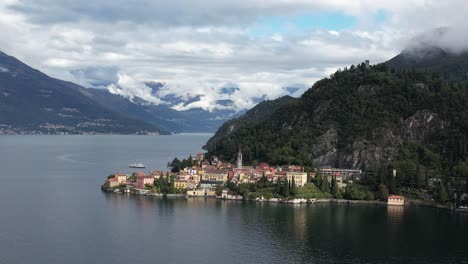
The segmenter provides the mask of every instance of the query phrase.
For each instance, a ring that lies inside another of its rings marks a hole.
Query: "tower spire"
[[[239,146],[239,150],[237,156],[237,167],[238,169],[242,169],[242,154],[240,144]]]

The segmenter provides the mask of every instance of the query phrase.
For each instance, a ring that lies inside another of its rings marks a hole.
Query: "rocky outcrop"
[[[334,166],[346,168],[362,168],[374,163],[389,163],[398,153],[398,147],[402,144],[403,140],[400,136],[395,134],[391,129],[379,128],[373,132],[374,138],[378,138],[378,140],[370,140],[363,138],[359,138],[354,140],[349,151],[338,150],[337,146],[338,140],[338,135],[335,129],[331,129],[329,130],[317,139],[317,144],[315,144],[311,153],[315,164],[322,166]]]
[[[338,135],[336,129],[332,128],[327,130],[323,135],[317,138],[317,143],[313,145],[311,151],[311,155],[315,164],[329,165],[332,166],[337,162],[338,156],[337,143],[338,145]]]
[[[443,129],[449,125],[449,123],[441,119],[437,113],[432,112],[428,110],[421,110],[423,111],[418,111],[412,116],[405,120],[404,119],[403,126],[402,137],[406,140],[416,143],[423,143],[427,141],[438,129]]]

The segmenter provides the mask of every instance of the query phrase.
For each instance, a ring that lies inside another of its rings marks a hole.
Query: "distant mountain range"
[[[165,134],[185,132],[214,132],[224,121],[242,114],[231,110],[216,110],[211,112],[200,109],[194,109],[183,111],[177,111],[166,105],[154,105],[140,98],[135,98],[131,101],[119,95],[115,95],[104,89],[85,88],[73,83],[53,78],[32,68],[15,58],[0,52],[0,134],[11,133],[69,133],[73,134],[92,133],[111,133],[128,134],[141,133],[145,134],[152,133]],[[158,84],[146,84],[156,89]]]
[[[144,121],[157,127],[165,131],[170,131],[171,133],[192,132],[215,132],[224,121],[242,114],[231,110],[215,110],[211,112],[198,108],[182,111],[177,111],[166,105],[155,105],[140,98],[133,98],[132,101],[119,95],[113,94],[105,89],[81,88],[82,92],[85,93],[88,97],[102,105],[120,114]]]

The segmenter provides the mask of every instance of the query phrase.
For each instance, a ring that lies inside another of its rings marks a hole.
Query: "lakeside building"
[[[174,183],[174,188],[177,189],[181,190],[182,189],[187,189],[188,187],[187,180],[175,180]]]
[[[205,188],[202,188],[198,189],[188,190],[187,193],[188,196],[199,197],[216,196],[215,192],[213,189]]]
[[[128,175],[121,173],[117,173],[114,175],[114,179],[115,177],[119,183],[120,184],[126,184],[128,176]]]
[[[332,176],[342,176],[344,180],[353,181],[360,181],[362,178],[362,170],[356,169],[350,169],[330,168],[321,168],[319,171],[321,175]]]
[[[114,178],[110,178],[105,181],[104,186],[104,187],[109,188],[111,188],[118,187],[120,184],[117,178],[113,177]]]
[[[295,185],[298,186],[304,186],[307,182],[307,173],[305,172],[289,171],[287,172],[286,173],[286,177],[289,182],[293,182],[292,181],[294,178]]]
[[[271,175],[270,178],[271,178],[273,183],[279,182],[277,181],[279,180],[284,181],[286,178],[290,183],[294,178],[295,185],[299,187],[304,186],[307,182],[307,173],[305,172],[287,171],[281,170],[283,171],[278,171],[273,174],[275,175]],[[268,176],[265,177],[269,178]]]
[[[405,198],[402,196],[394,195],[390,195],[388,198],[387,204],[390,205],[404,206],[405,202]]]
[[[201,184],[205,183],[209,183],[211,185],[219,185],[223,184],[227,181],[228,177],[228,171],[226,170],[205,170],[203,174],[201,175],[200,182]]]
[[[154,178],[152,175],[148,175],[144,173],[140,172],[134,173],[134,175],[136,177],[135,188],[138,189],[145,189],[146,184],[147,185],[152,186],[154,185]]]

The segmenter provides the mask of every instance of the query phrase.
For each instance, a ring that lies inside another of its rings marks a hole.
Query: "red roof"
[[[404,199],[404,197],[402,196],[395,195],[391,195],[387,197],[389,198],[387,199]]]

